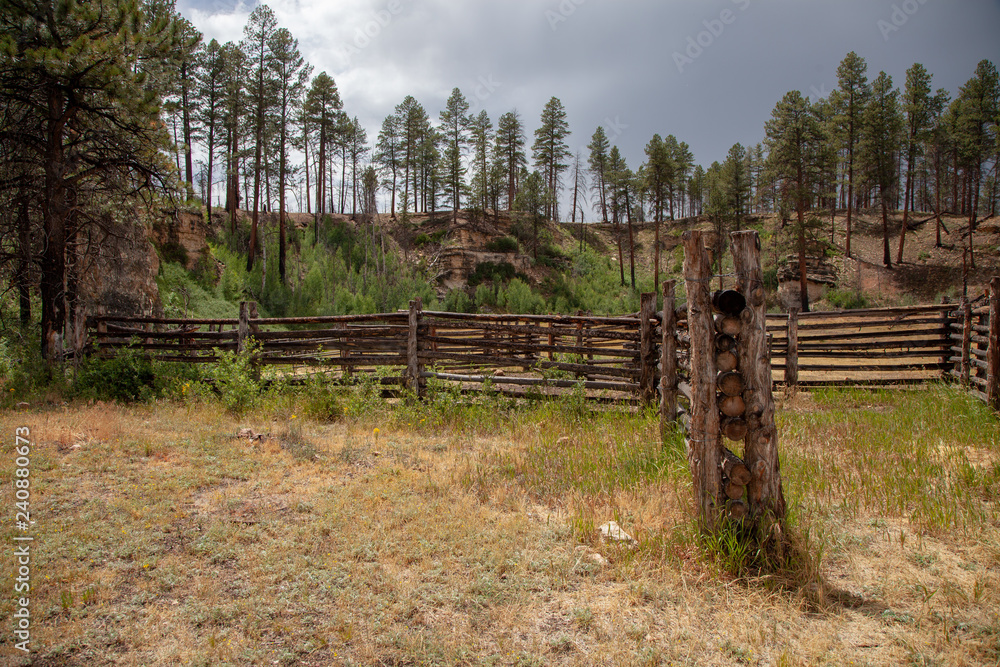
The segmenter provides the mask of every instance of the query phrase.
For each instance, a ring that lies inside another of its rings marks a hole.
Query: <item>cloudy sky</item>
[[[901,88],[907,67],[920,61],[933,76],[932,87],[957,92],[983,58],[1000,64],[1000,0],[268,0],[281,25],[290,29],[315,72],[326,71],[337,81],[347,113],[360,118],[373,142],[381,122],[407,94],[415,96],[435,119],[452,89],[458,86],[476,109],[486,109],[493,120],[515,108],[526,124],[530,142],[543,106],[554,95],[564,103],[572,132],[568,145],[582,152],[597,126],[602,124],[633,169],[644,160],[643,148],[653,134],[673,134],[690,145],[698,164],[724,159],[732,143],[755,144],[763,139],[763,127],[777,101],[790,89],[825,98],[837,84],[836,67],[848,51],[857,51],[869,64],[869,80],[884,69]],[[178,0],[178,10],[210,39],[239,40],[255,0]]]

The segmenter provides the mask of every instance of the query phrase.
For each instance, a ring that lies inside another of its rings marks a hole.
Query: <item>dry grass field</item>
[[[14,428],[31,428],[32,654],[15,651],[10,620],[2,624],[0,660],[9,665],[984,665],[1000,664],[1000,427],[995,414],[950,387],[922,391],[827,391],[798,395],[779,409],[784,489],[792,507],[791,532],[803,554],[783,575],[748,571],[725,544],[698,539],[691,520],[690,484],[681,439],[671,435],[663,445],[654,414],[590,413],[572,400],[517,407],[495,398],[471,405],[445,393],[422,405],[370,406],[329,423],[306,418],[302,397],[288,395],[237,419],[209,398],[128,406],[101,403],[43,407],[0,413],[3,502],[0,617],[10,619],[14,610]],[[603,542],[595,529],[613,519],[638,540],[632,547]],[[235,437],[241,427],[267,434],[258,441]]]

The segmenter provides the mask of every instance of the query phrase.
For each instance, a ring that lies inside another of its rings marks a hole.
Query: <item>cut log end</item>
[[[738,417],[734,418],[729,418],[724,421],[722,425],[722,431],[727,438],[735,442],[740,442],[744,440],[748,431],[748,425],[744,419]]]
[[[738,395],[734,396],[727,396],[723,394],[719,398],[719,408],[723,415],[730,417],[739,417],[743,415],[746,408],[745,403],[742,397]]]
[[[724,352],[719,352],[716,357],[716,364],[717,370],[721,373],[726,373],[735,370],[738,365],[738,356],[731,351],[726,351]]]
[[[717,378],[717,386],[720,391],[727,396],[733,397],[742,395],[744,387],[744,382],[742,377],[738,372],[730,371],[720,374]]]
[[[725,315],[737,316],[743,311],[746,306],[746,298],[739,292],[731,289],[718,291],[712,294],[712,303],[713,307],[716,311]]]
[[[748,513],[748,508],[745,501],[738,499],[732,499],[727,502],[726,506],[729,518],[736,520],[742,520]]]
[[[735,500],[743,497],[745,491],[745,487],[730,481],[730,483],[726,485],[725,491],[727,498]]]
[[[740,318],[735,316],[721,315],[716,318],[715,323],[716,330],[721,333],[730,336],[736,336],[740,334],[742,327],[742,322]]]
[[[722,467],[722,471],[725,477],[729,479],[731,483],[741,486],[746,486],[752,479],[750,471],[741,459],[728,449],[724,449],[723,454]]]

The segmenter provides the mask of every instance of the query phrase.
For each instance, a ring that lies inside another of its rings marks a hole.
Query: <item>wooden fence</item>
[[[571,387],[582,389],[590,400],[654,402],[656,393],[659,318],[653,311],[653,295],[644,295],[642,314],[620,317],[510,315],[473,315],[422,310],[419,300],[411,303],[409,311],[366,315],[295,318],[258,318],[254,303],[242,304],[240,318],[206,319],[92,317],[89,321],[86,353],[107,356],[122,348],[138,348],[154,359],[173,362],[210,363],[218,359],[217,351],[242,351],[254,340],[260,347],[255,353],[260,364],[281,366],[295,375],[317,365],[334,371],[338,380],[351,383],[359,373],[378,374],[382,384],[422,392],[429,379],[460,383],[466,388],[488,384],[501,393],[517,396],[560,393]]]
[[[259,318],[254,303],[242,304],[239,318],[220,319],[133,318],[98,316],[89,319],[86,353],[105,355],[132,346],[161,361],[200,363],[216,362],[216,350],[240,351],[256,340],[258,361],[300,375],[313,366],[332,370],[339,381],[350,382],[362,373],[378,373],[382,385],[422,392],[428,381],[460,383],[464,391],[487,385],[502,393],[519,396],[583,390],[589,400],[653,404],[659,399],[666,419],[676,414],[677,395],[690,396],[690,356],[686,305],[673,309],[673,293],[666,289],[667,318],[655,310],[654,294],[642,295],[640,313],[621,317],[484,314],[466,314],[424,311],[416,300],[407,311],[367,315],[295,318]],[[1000,279],[994,279],[989,305],[969,303],[898,308],[767,315],[767,330],[771,337],[772,377],[775,384],[792,388],[832,385],[901,385],[954,377],[978,397],[1000,409],[1000,319],[997,315]]]

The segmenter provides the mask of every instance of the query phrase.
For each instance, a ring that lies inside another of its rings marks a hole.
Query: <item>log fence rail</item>
[[[689,415],[691,387],[691,356],[687,304],[675,304],[674,281],[666,281],[662,297],[667,313],[656,311],[655,294],[642,295],[640,313],[618,317],[573,315],[463,314],[423,310],[418,299],[406,311],[365,315],[281,318],[257,318],[255,303],[241,304],[240,317],[215,319],[96,316],[89,318],[85,354],[106,356],[131,346],[156,359],[168,362],[209,363],[217,361],[217,351],[245,351],[252,338],[260,365],[279,366],[295,374],[319,367],[339,371],[342,381],[383,368],[383,383],[422,393],[429,380],[460,383],[469,390],[488,385],[508,395],[557,394],[575,387],[584,390],[588,399],[658,406],[664,423]],[[1000,278],[993,280],[987,301],[892,308],[766,315],[774,386],[787,388],[845,385],[906,385],[951,378],[1000,411]],[[720,351],[719,368],[729,362]],[[717,347],[727,343],[721,333]]]

